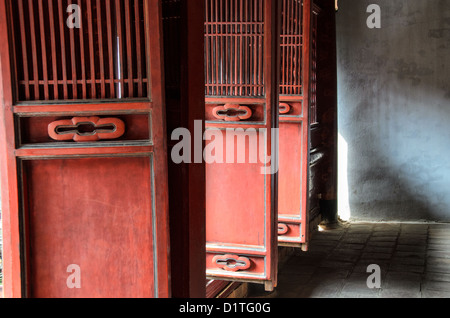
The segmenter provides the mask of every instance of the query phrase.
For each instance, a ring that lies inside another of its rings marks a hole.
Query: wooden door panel
[[[222,147],[216,147],[214,154],[205,151],[206,169],[206,230],[207,250],[206,265],[208,278],[257,282],[266,284],[267,289],[273,289],[277,283],[277,236],[276,232],[277,212],[276,200],[277,182],[277,173],[271,174],[264,169],[277,163],[277,139],[272,136],[272,128],[278,128],[278,34],[278,21],[279,2],[271,0],[206,0],[205,44],[206,76],[206,148],[217,141],[213,136],[224,141]],[[228,130],[233,130],[235,145],[228,145],[227,134]],[[253,133],[256,138],[247,137]],[[214,162],[213,157],[221,159]],[[239,148],[239,138],[242,142]],[[234,157],[230,152],[234,150]]]
[[[155,240],[153,230],[155,219],[152,207],[152,197],[141,193],[153,193],[151,157],[138,157],[122,158],[113,158],[37,160],[23,162],[23,179],[26,183],[26,220],[29,225],[28,235],[30,268],[30,288],[32,297],[101,297],[105,295],[109,297],[155,297],[155,277],[153,247]],[[77,264],[81,270],[81,289],[69,289],[66,284],[68,266]]]
[[[303,144],[303,134],[304,132],[302,123],[283,123],[280,123],[280,159],[279,182],[279,218],[278,216],[279,226],[278,233],[280,243],[299,244],[305,242],[305,216],[304,212],[305,206],[305,192],[303,191],[304,183],[303,177],[304,173],[304,167],[307,163],[304,157],[302,147],[298,146]]]
[[[283,124],[280,127],[280,141],[280,154],[284,154],[280,158],[279,183],[279,197],[281,198],[279,201],[279,216],[292,216],[297,217],[298,213],[301,209],[302,197],[302,173],[301,169],[302,163],[302,153],[300,147],[291,147],[299,141],[302,142],[302,124]]]
[[[281,54],[280,105],[280,150],[279,195],[279,244],[283,245],[306,248],[308,231],[309,159],[310,144],[309,139],[310,126],[309,121],[310,111],[310,40],[311,0],[296,1],[292,0],[284,0],[282,4],[281,39]]]
[[[5,205],[4,214],[7,220],[3,231],[14,239],[4,243],[8,257],[5,275],[5,295],[9,297],[168,297],[170,293],[167,170],[167,162],[162,51],[161,4],[159,0],[133,0],[27,1],[0,0],[0,37],[5,45],[1,47],[2,123],[1,143],[7,154],[3,159],[2,176],[6,176],[8,185],[2,195],[14,204]],[[68,265],[78,265],[81,271],[81,290],[67,287]],[[80,5],[80,28],[71,28],[66,25],[67,5]]]
[[[220,244],[225,241],[231,246],[239,245],[254,246],[264,246],[266,238],[264,231],[265,227],[265,221],[267,214],[265,203],[265,195],[267,186],[265,175],[260,172],[265,166],[257,162],[256,164],[222,163],[224,164],[208,164],[206,172],[207,176],[206,186],[207,190],[207,221],[206,225],[208,241],[208,244]],[[222,154],[226,154],[228,144],[224,142]],[[224,135],[224,141],[226,138],[226,131],[218,131]],[[234,145],[235,154],[237,154],[237,145]],[[246,156],[248,159],[248,148],[246,148]],[[206,131],[206,136],[212,131]],[[209,143],[205,145],[208,147]]]

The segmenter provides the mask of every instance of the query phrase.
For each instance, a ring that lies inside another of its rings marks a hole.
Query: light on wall
[[[335,0],[335,7],[336,13],[339,9],[338,2],[338,0]]]

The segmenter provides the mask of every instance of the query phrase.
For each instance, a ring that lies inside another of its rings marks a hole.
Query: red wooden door
[[[311,30],[311,0],[282,0],[281,37],[281,67],[280,90],[280,153],[279,184],[279,199],[278,203],[279,221],[278,230],[280,245],[300,247],[306,248],[308,233],[308,219],[309,173],[310,135],[310,76],[311,60],[310,56]]]
[[[5,297],[169,297],[169,292],[166,135],[164,121],[161,19],[160,1],[156,0],[50,0],[46,1],[0,0],[1,78],[1,131],[3,194]],[[78,24],[79,28],[66,23],[67,19]]]
[[[278,31],[277,24],[279,8],[277,0],[206,0],[205,46],[206,74],[206,146],[205,150],[206,170],[206,226],[207,254],[206,265],[208,278],[265,283],[268,290],[273,289],[277,282],[277,239],[276,224],[277,208],[276,204],[277,178],[276,170],[277,158],[277,134],[272,135],[270,130],[278,128]],[[269,165],[274,169],[274,174],[270,173]]]

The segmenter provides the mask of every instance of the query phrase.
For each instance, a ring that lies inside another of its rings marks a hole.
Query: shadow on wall
[[[446,0],[395,0],[359,1],[341,0],[337,20],[338,84],[338,114],[340,141],[339,198],[339,213],[355,219],[385,221],[417,221],[421,220],[450,222],[450,145],[450,2]],[[368,5],[376,3],[381,7],[381,29],[368,29],[366,22],[370,14],[366,12]]]

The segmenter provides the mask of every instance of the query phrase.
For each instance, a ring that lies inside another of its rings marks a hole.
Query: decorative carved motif
[[[213,264],[214,264],[220,268],[225,270],[228,271],[235,272],[249,269],[251,265],[251,260],[245,257],[240,257],[236,255],[220,255],[213,258]]]
[[[288,114],[291,110],[291,106],[289,104],[285,103],[280,103],[279,108],[279,113],[283,115]]]
[[[101,140],[110,140],[117,139],[123,136],[125,132],[125,125],[122,120],[115,118],[84,117],[83,117],[76,117],[70,120],[62,120],[51,123],[48,127],[49,136],[54,140],[59,141],[68,141],[72,140],[76,142],[93,142]]]
[[[249,107],[236,104],[225,104],[227,105],[215,107],[213,110],[213,115],[215,118],[229,122],[235,122],[247,120],[252,117],[253,114],[251,109]]]
[[[286,224],[282,223],[279,223],[278,226],[278,235],[284,235],[288,233],[289,232],[289,228]]]

